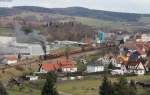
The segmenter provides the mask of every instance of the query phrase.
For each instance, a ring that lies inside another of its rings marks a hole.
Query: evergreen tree
[[[57,77],[55,73],[53,72],[49,72],[47,75],[45,84],[42,91],[42,95],[59,95],[57,91],[55,86],[57,79]]]
[[[112,93],[112,89],[111,80],[110,82],[106,76],[104,76],[103,82],[101,86],[99,88],[99,95],[113,95]]]
[[[8,94],[5,88],[1,82],[0,83],[0,95],[8,95]]]
[[[113,69],[114,67],[111,61],[109,65],[108,64],[108,69]]]
[[[26,35],[27,35],[33,32],[33,31],[31,27],[22,27],[22,29]]]
[[[119,82],[114,84],[114,91],[113,89],[114,93],[113,91],[114,95],[136,95],[136,91],[134,87],[133,88],[133,83],[131,87],[131,83],[130,86],[127,81],[124,77],[121,77],[119,80]]]

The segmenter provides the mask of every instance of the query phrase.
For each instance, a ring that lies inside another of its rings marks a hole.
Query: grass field
[[[116,20],[116,22],[112,21],[108,21],[95,19],[91,18],[81,17],[75,17],[76,21],[81,22],[83,24],[91,26],[100,27],[113,27],[111,28],[121,27],[122,25],[122,23],[121,22],[117,22]]]
[[[98,95],[98,89],[102,81],[102,77],[101,79],[97,79],[91,78],[92,79],[82,80],[77,80],[71,81],[61,82],[57,83],[57,90],[62,92],[69,93],[73,95]],[[16,86],[10,89],[9,90],[10,95],[40,95],[42,87],[44,83],[44,80],[39,80],[41,81],[37,81],[30,83],[26,83],[22,92],[19,92],[19,88],[17,87]],[[131,79],[141,81],[141,80],[143,81],[150,80],[150,75],[146,75],[148,76],[141,76],[127,77],[127,79]],[[143,95],[141,94],[144,93],[146,89],[140,88],[138,88],[138,91],[139,95]],[[116,78],[111,78],[111,79],[113,82],[116,81]],[[32,94],[30,94],[31,92],[32,89]]]
[[[65,83],[65,86],[64,83],[58,84],[58,90],[65,92],[72,93],[74,95],[98,95],[98,89],[102,81],[102,78],[101,80],[95,79],[90,79],[90,80],[74,81],[72,81]],[[133,80],[143,81],[150,80],[150,76],[135,76],[133,77],[127,77],[128,80],[134,79]],[[137,92],[141,94],[144,93],[144,89],[143,88],[139,88],[139,92]],[[111,79],[113,82],[116,81],[116,78],[111,78]]]
[[[100,85],[101,81],[99,80],[83,80],[79,81],[80,80],[77,81],[73,81],[65,83],[65,86],[63,83],[59,84],[58,85],[58,90],[61,91],[73,94],[74,95],[98,95],[98,86]]]
[[[14,35],[14,31],[12,29],[8,28],[6,28],[0,27],[0,35],[9,36],[10,35]]]

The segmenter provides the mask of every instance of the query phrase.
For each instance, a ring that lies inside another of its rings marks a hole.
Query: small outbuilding
[[[98,62],[92,63],[87,65],[87,71],[86,69],[87,73],[101,72],[104,71],[104,66],[101,62],[97,61]]]
[[[11,64],[16,64],[17,62],[17,57],[14,55],[8,55],[10,56],[5,56],[3,63],[10,65]]]

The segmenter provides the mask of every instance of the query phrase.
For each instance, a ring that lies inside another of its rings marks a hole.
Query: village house
[[[111,58],[109,64],[112,63],[112,66],[113,64],[116,68],[118,66],[118,62],[117,62],[116,58]]]
[[[76,62],[72,60],[63,60],[62,62],[61,60],[59,64],[61,65],[62,72],[68,73],[71,72],[77,72],[77,67],[75,67]]]
[[[17,62],[17,57],[14,55],[8,55],[10,56],[6,56],[3,61],[4,64],[8,64],[8,65],[12,64],[16,64]]]
[[[102,61],[102,65],[103,63],[104,65],[107,64],[108,66],[109,62],[109,58],[105,56],[100,58],[96,61]]]
[[[121,65],[120,69],[118,66],[117,68],[112,70],[111,73],[113,75],[119,75],[130,74],[143,75],[145,74],[145,68],[143,64],[141,64],[143,63],[139,61],[136,61],[132,62],[127,63],[129,64],[120,63],[118,64],[122,64]],[[148,70],[149,70],[149,66],[148,68],[149,63],[146,68]]]
[[[111,71],[113,72],[110,72],[114,75],[117,74],[121,75],[129,73],[127,74],[129,74],[133,73],[132,74],[140,75],[144,75],[145,73],[145,68],[143,64],[144,64],[142,60],[139,58],[143,58],[141,57],[139,52],[135,51],[136,52],[129,52],[125,55],[119,56],[117,57],[117,61],[118,65],[116,67],[118,68]]]
[[[77,72],[77,67],[75,66],[76,62],[72,60],[60,60],[62,61],[58,61],[55,63],[50,62],[43,64],[42,65],[40,69],[40,73],[45,73],[53,71],[61,70],[62,72],[67,73]]]
[[[116,58],[112,57],[110,57],[104,56],[106,57],[102,57],[97,60],[97,61],[101,61],[104,66],[106,67],[111,63],[113,64],[111,65],[115,65],[113,66],[118,65],[117,62]]]
[[[129,62],[127,67],[128,71],[128,73],[132,73],[138,75],[144,75],[145,74],[145,70],[144,66],[141,61],[138,60],[138,61]]]
[[[120,61],[119,59],[118,64],[118,66],[117,64],[111,72],[112,75],[123,75],[127,73],[128,73],[126,66],[127,65],[126,61],[121,61],[123,60]]]
[[[124,72],[120,69],[114,69],[116,70],[112,70],[111,73],[113,75],[124,75]]]
[[[43,65],[40,67],[40,71],[38,72],[42,73],[46,73],[54,71],[57,71],[59,69],[59,65],[55,63],[48,62],[48,63],[41,64]]]
[[[117,63],[116,67],[121,67],[123,65],[127,65],[129,58],[129,56],[118,56],[117,59],[116,58],[118,65]]]
[[[86,69],[87,73],[101,72],[104,71],[104,66],[101,61],[97,61],[94,63],[88,64],[87,67],[87,71]]]

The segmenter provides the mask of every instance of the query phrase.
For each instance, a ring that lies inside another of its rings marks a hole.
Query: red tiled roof
[[[59,63],[61,67],[67,68],[71,68],[74,67],[75,61],[69,60],[62,60],[64,61],[60,61],[60,63]]]
[[[54,63],[45,63],[47,64],[42,64],[42,69],[44,69],[44,70],[49,72],[50,71],[54,71],[59,69],[59,65]]]
[[[10,61],[16,61],[17,59],[18,58],[14,55],[9,55],[11,56],[6,56],[6,59]]]
[[[50,71],[55,71],[61,68],[73,68],[75,63],[75,61],[69,60],[61,60],[63,61],[59,61],[55,63],[48,62],[50,63],[48,63],[42,64],[42,69],[44,69],[44,70],[49,72]]]

